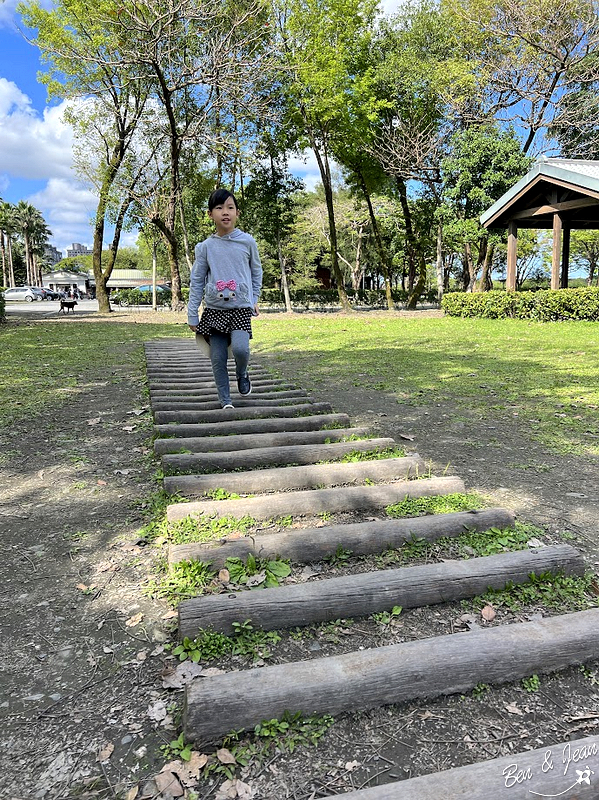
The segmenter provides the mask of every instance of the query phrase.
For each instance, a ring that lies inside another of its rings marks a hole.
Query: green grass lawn
[[[525,421],[531,436],[557,452],[599,455],[599,324],[583,322],[561,323],[533,323],[526,321],[420,317],[402,318],[384,315],[357,314],[342,317],[333,315],[309,316],[263,315],[258,322],[255,351],[273,354],[283,362],[292,357],[297,380],[305,386],[316,386],[325,376],[336,377],[347,385],[381,390],[391,395],[397,403],[431,406],[437,403],[450,403],[482,418],[499,418],[507,414],[516,415]]]
[[[530,436],[557,452],[599,455],[599,325],[595,323],[532,323],[528,321],[417,317],[360,313],[353,315],[264,314],[255,322],[253,348],[258,357],[261,352],[293,365],[293,379],[305,388],[316,388],[323,379],[337,379],[345,385],[381,390],[397,403],[429,406],[446,402],[484,419],[515,415],[526,423]],[[0,425],[5,425],[50,404],[72,402],[88,380],[119,380],[126,373],[144,375],[143,341],[162,336],[189,336],[183,315],[175,322],[136,324],[103,321],[63,325],[37,323],[0,326]]]

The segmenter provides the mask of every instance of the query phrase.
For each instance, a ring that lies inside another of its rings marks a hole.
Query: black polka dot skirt
[[[239,308],[228,310],[205,308],[199,321],[198,332],[207,336],[213,331],[224,333],[229,333],[234,330],[242,330],[247,331],[252,339],[251,317],[253,311],[249,308]]]

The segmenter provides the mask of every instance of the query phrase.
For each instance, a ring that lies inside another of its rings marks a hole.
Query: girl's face
[[[223,203],[217,205],[209,212],[209,216],[215,223],[217,235],[221,236],[231,232],[235,228],[237,219],[239,214],[238,210],[232,197],[228,197]]]

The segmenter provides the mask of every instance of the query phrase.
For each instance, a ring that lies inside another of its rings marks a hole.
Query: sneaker
[[[228,403],[223,406],[223,409],[233,409],[234,407],[232,403]]]
[[[238,390],[240,395],[245,396],[249,395],[251,393],[252,389],[250,378],[247,371],[245,375],[237,378],[237,384]]]

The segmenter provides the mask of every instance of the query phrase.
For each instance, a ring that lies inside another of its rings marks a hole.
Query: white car
[[[24,301],[31,302],[35,300],[43,300],[43,292],[36,287],[24,286],[6,289],[3,293],[6,301]]]

